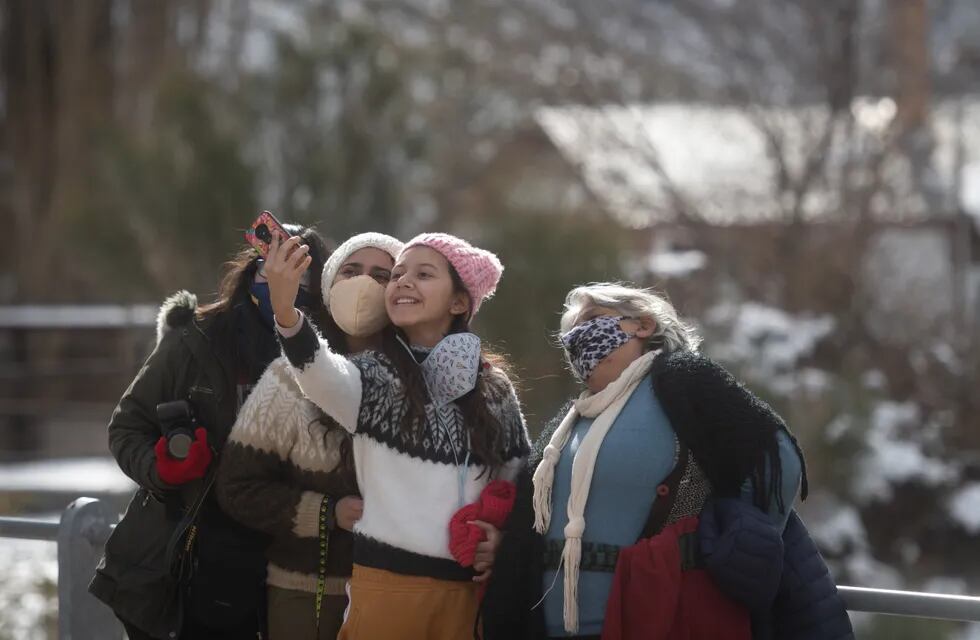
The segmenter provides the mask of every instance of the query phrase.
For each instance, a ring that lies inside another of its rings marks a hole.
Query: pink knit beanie
[[[472,301],[472,315],[476,314],[484,300],[492,296],[503,272],[503,266],[495,254],[473,246],[464,240],[452,235],[441,233],[422,233],[405,244],[404,251],[415,246],[426,246],[438,252],[446,258],[459,275]]]

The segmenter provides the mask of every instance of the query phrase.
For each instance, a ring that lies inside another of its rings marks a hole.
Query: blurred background
[[[532,431],[537,432],[575,389],[553,340],[564,295],[574,284],[621,278],[663,290],[706,336],[704,348],[781,411],[807,452],[812,496],[800,510],[842,584],[980,595],[980,71],[980,6],[973,0],[338,0],[332,2],[251,0],[0,0],[0,326],[0,513],[55,513],[79,492],[123,502],[131,487],[107,455],[104,429],[113,407],[153,345],[156,307],[165,295],[184,287],[210,300],[224,260],[239,248],[244,230],[263,208],[284,220],[314,225],[337,244],[356,231],[378,230],[406,238],[425,230],[450,231],[497,252],[507,267],[497,296],[480,315],[477,331],[513,359]],[[0,638],[47,638],[56,620],[52,544],[0,542]],[[980,638],[977,626],[860,616],[861,638]]]

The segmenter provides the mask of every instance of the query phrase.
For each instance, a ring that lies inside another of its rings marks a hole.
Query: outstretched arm
[[[319,336],[304,316],[294,307],[301,279],[311,262],[307,246],[296,236],[282,242],[276,234],[266,258],[265,273],[268,281],[277,327],[284,353],[292,366],[296,380],[306,396],[352,434],[356,429],[362,393],[360,373],[355,365],[342,356],[332,351],[326,341]]]

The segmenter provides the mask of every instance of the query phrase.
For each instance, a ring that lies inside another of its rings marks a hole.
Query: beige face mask
[[[339,328],[349,335],[357,337],[372,336],[390,323],[385,306],[385,288],[370,276],[362,275],[336,282],[330,290],[329,310]]]

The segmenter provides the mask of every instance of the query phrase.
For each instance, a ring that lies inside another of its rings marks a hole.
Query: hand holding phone
[[[295,309],[295,303],[300,284],[306,271],[312,262],[312,258],[309,254],[309,248],[298,235],[281,241],[283,237],[275,233],[265,263],[265,273],[269,286],[272,305],[276,320],[280,325],[286,328],[294,326],[299,320],[299,315]]]
[[[282,240],[290,237],[284,227],[275,217],[270,211],[263,211],[245,233],[245,240],[264,258],[268,256],[275,233],[279,233]]]

